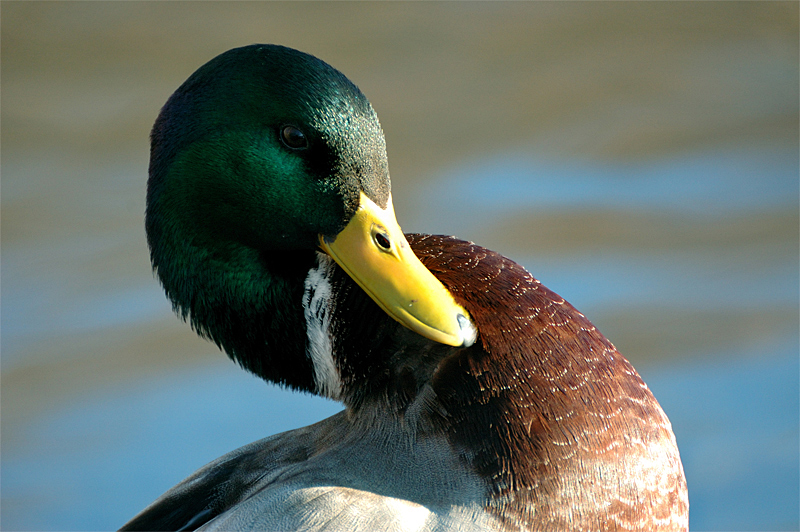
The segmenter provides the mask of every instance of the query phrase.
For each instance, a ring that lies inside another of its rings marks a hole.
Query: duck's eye
[[[378,232],[374,236],[375,241],[383,250],[388,251],[391,249],[391,243],[387,234]]]
[[[295,126],[287,125],[282,128],[280,135],[282,142],[288,147],[295,150],[307,148],[308,146],[308,141],[304,133]]]

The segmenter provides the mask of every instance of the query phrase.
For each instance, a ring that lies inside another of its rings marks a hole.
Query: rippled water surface
[[[328,401],[275,388],[243,372],[176,319],[150,271],[142,224],[150,125],[169,94],[201,63],[229,48],[254,42],[278,42],[314,53],[341,69],[363,89],[377,110],[387,135],[395,208],[406,231],[455,234],[512,257],[586,314],[636,366],[672,420],[689,483],[691,530],[797,530],[800,494],[798,243],[798,6],[796,2],[676,3],[352,4],[212,3],[97,3],[2,3],[2,530],[104,530],[118,527],[157,496],[207,462],[246,443],[327,417],[341,407]]]

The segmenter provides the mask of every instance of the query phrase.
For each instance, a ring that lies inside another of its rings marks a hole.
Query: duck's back
[[[250,530],[326,532],[381,531],[418,531],[435,532],[503,530],[501,523],[485,506],[485,489],[479,478],[462,463],[443,437],[424,436],[417,442],[408,441],[409,434],[390,421],[371,430],[342,412],[316,424],[273,436],[241,448],[212,462],[170,490],[123,527],[123,530],[202,530],[241,531]]]

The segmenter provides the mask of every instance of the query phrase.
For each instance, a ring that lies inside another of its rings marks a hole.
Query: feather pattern
[[[425,265],[440,279],[471,314],[479,330],[481,347],[463,351],[443,362],[432,382],[448,412],[452,413],[452,443],[475,453],[470,462],[481,477],[491,480],[490,508],[506,523],[527,530],[688,530],[688,500],[684,474],[669,420],[633,367],[585,316],[511,260],[473,244],[446,237],[410,236],[409,240]]]

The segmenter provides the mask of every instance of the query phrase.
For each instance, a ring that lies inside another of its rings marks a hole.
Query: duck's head
[[[255,343],[295,334],[285,329],[277,336],[253,328],[289,329],[295,326],[289,317],[297,314],[297,298],[297,280],[301,285],[319,250],[333,258],[386,313],[410,329],[434,341],[454,346],[473,343],[475,332],[464,309],[414,255],[396,221],[393,211],[384,137],[376,115],[366,97],[343,74],[314,57],[279,45],[255,45],[227,51],[200,68],[172,95],[160,113],[153,130],[146,225],[153,266],[174,306],[201,333],[210,337],[246,367],[270,379],[307,388],[261,366],[279,361],[260,362],[253,353],[243,353]],[[276,314],[266,324],[264,313]]]

